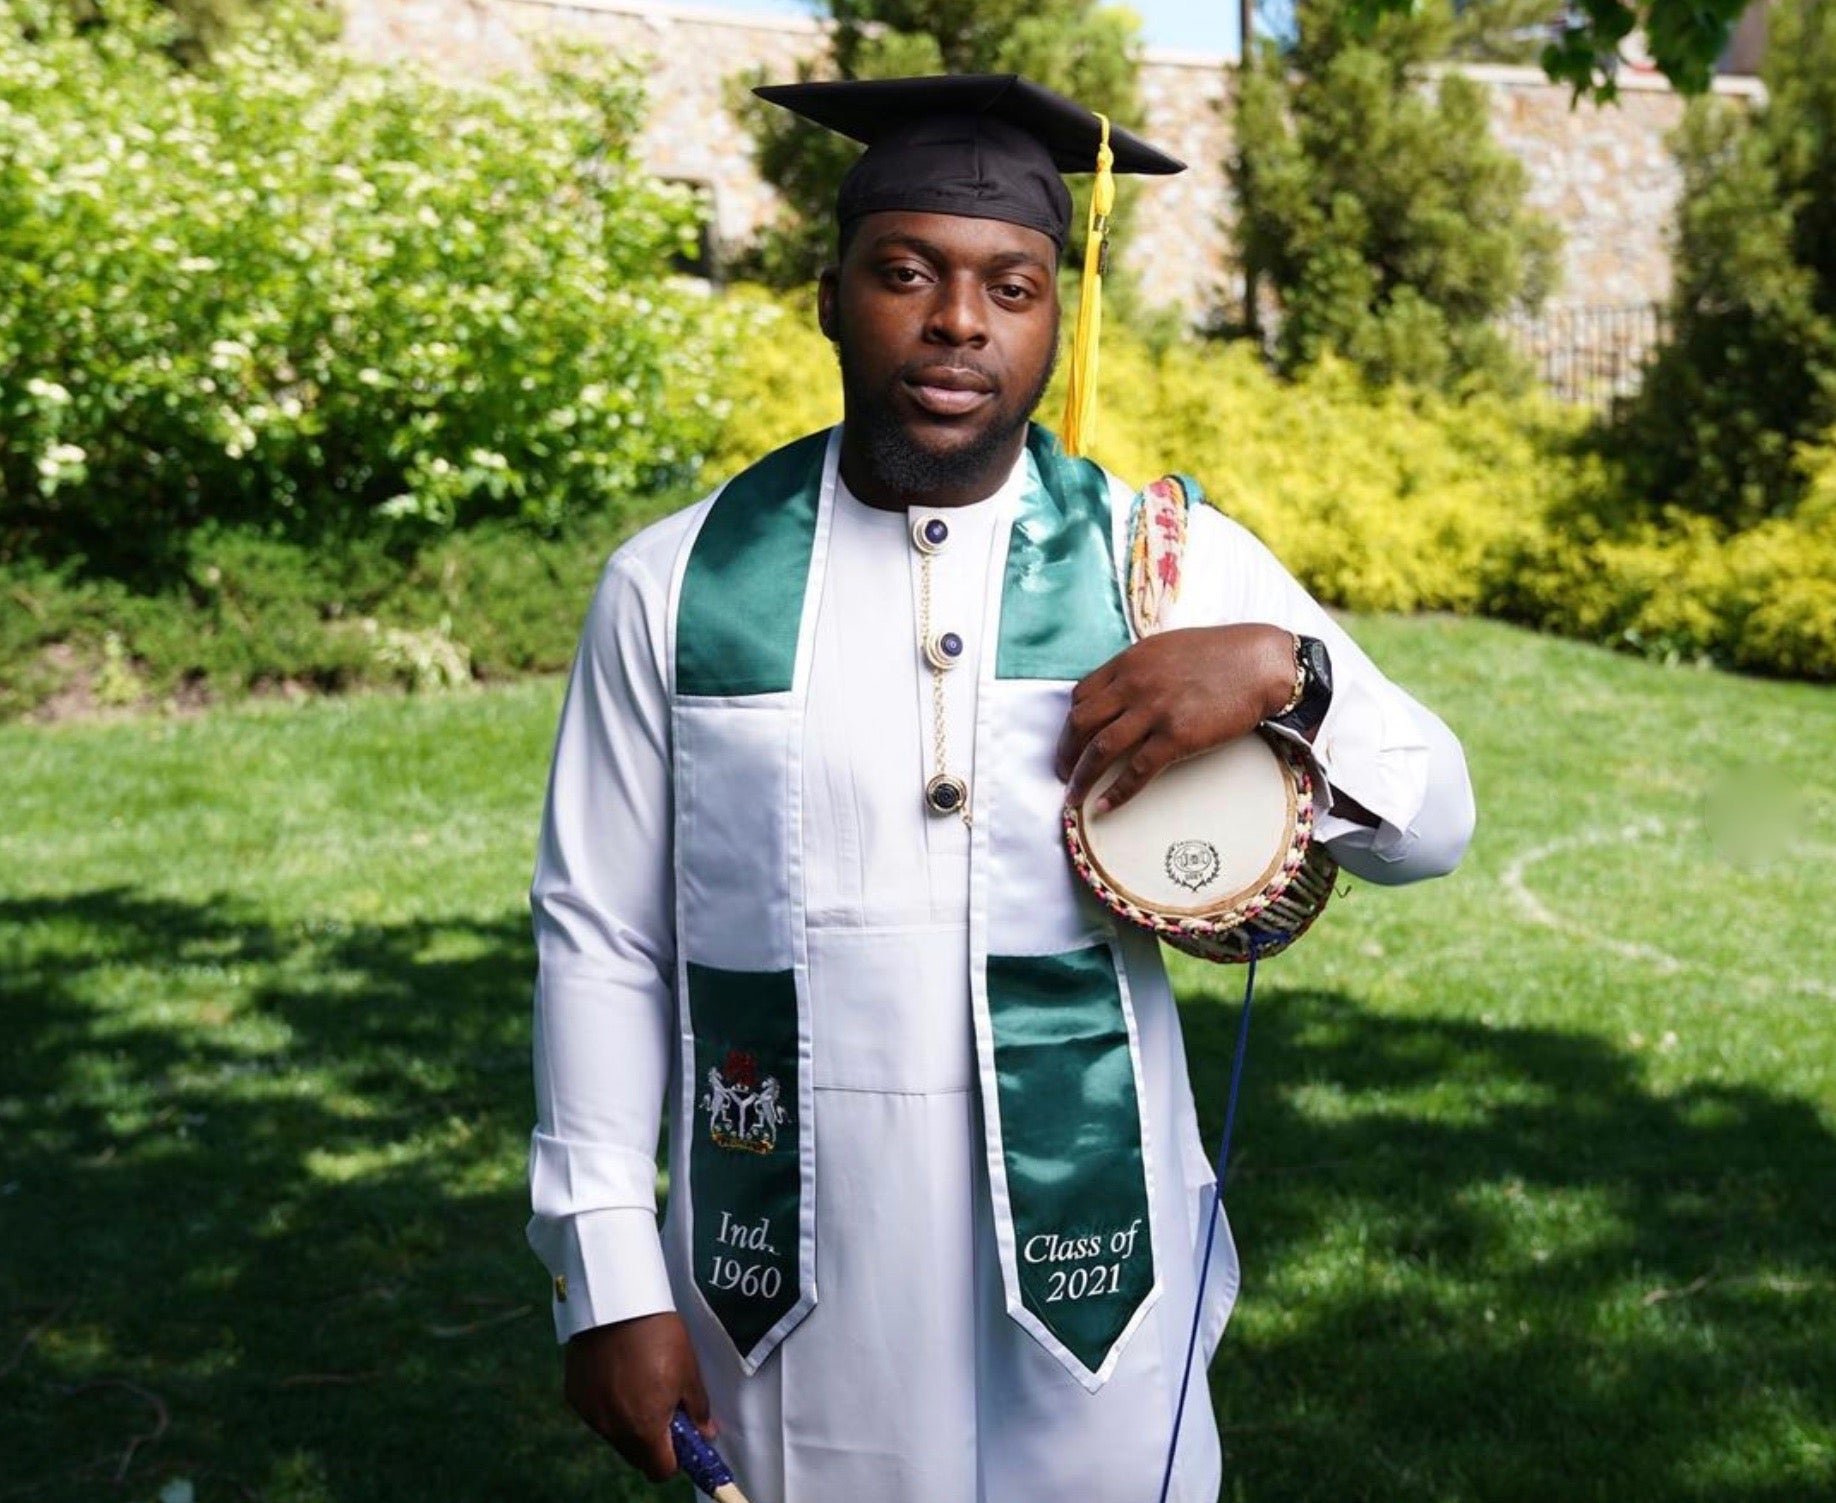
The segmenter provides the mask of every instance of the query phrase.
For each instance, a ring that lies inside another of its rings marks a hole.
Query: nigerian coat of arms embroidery
[[[710,1139],[721,1148],[758,1154],[769,1154],[776,1146],[779,1128],[789,1117],[781,1101],[781,1088],[776,1076],[759,1077],[754,1055],[734,1048],[721,1066],[710,1066],[707,1072],[707,1090],[699,1104],[707,1112]]]

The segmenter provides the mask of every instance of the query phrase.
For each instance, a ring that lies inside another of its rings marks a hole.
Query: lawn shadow
[[[1829,1401],[1836,1385],[1836,1141],[1810,1104],[1744,1085],[1654,1092],[1634,1055],[1577,1031],[1381,1015],[1340,993],[1264,989],[1256,1005],[1228,1199],[1246,1271],[1243,1300],[1213,1370],[1213,1395],[1227,1432],[1227,1499],[1738,1499],[1745,1503],[1830,1496]],[[1209,1143],[1216,1143],[1238,1013],[1228,982],[1185,998],[1181,1011]]]
[[[545,1503],[653,1498],[560,1408],[542,1275],[522,1243],[530,946],[522,914],[378,924],[274,923],[234,898],[184,903],[122,888],[0,906],[0,1500],[151,1499],[164,1479],[190,1477],[200,1503],[236,1498],[292,1503],[543,1498]],[[1635,1057],[1578,1032],[1383,1016],[1342,995],[1267,989],[1257,1011],[1230,1200],[1247,1271],[1244,1300],[1213,1373],[1230,1455],[1227,1496],[1252,1499],[1803,1499],[1836,1369],[1831,1302],[1836,1144],[1807,1103],[1748,1087],[1652,1091]],[[1236,1021],[1224,976],[1181,1008],[1209,1136],[1218,1130]]]
[[[655,1498],[561,1408],[545,1277],[521,1239],[527,1208],[521,1170],[533,1108],[528,1070],[528,999],[534,967],[526,918],[276,926],[231,897],[193,904],[117,887],[56,899],[0,900],[0,944],[0,1357],[0,1499],[151,1498],[165,1479],[189,1477],[200,1501],[244,1497],[272,1503],[440,1498]],[[174,999],[171,1010],[138,1001],[135,986]]]

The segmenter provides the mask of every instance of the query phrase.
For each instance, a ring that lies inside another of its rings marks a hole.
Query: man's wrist
[[[1286,703],[1266,718],[1268,723],[1283,727],[1310,740],[1322,724],[1331,705],[1333,684],[1330,657],[1326,644],[1319,639],[1297,634],[1293,636],[1293,678]]]
[[[1273,721],[1292,713],[1299,705],[1305,694],[1307,679],[1301,652],[1301,639],[1298,634],[1287,632],[1287,653],[1282,663],[1284,692],[1279,702],[1264,714],[1263,719]]]

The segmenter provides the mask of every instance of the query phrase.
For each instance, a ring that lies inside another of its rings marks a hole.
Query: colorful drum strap
[[[1169,475],[1152,482],[1137,495],[1130,518],[1128,607],[1135,638],[1144,638],[1158,630],[1179,593],[1191,492],[1183,476]]]

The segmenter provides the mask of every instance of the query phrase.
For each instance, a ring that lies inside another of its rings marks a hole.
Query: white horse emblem
[[[706,1074],[707,1090],[698,1104],[708,1113],[710,1140],[723,1148],[765,1155],[775,1149],[780,1125],[789,1119],[780,1101],[781,1087],[776,1077],[758,1078],[755,1061],[752,1055],[734,1049],[722,1066],[710,1066]]]

